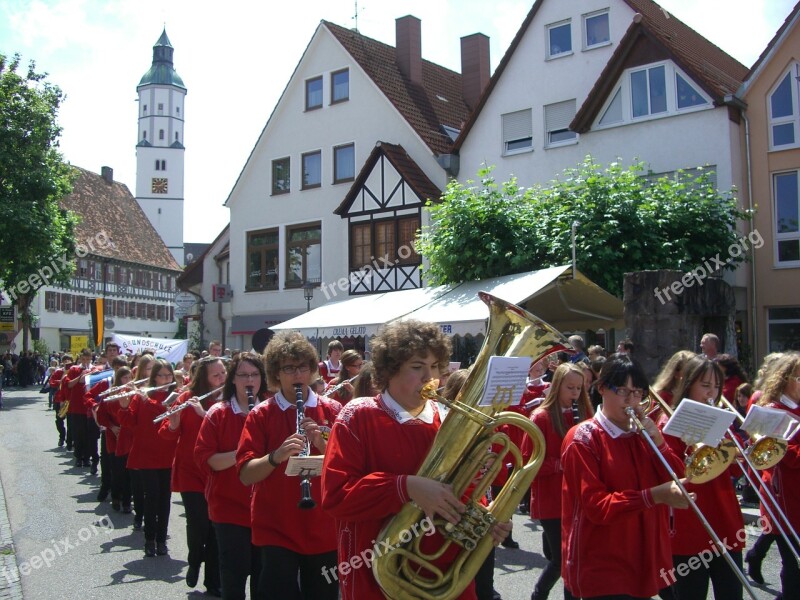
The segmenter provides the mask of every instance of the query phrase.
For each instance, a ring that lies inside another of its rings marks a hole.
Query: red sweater
[[[336,378],[339,373],[341,369],[341,363],[339,364],[339,368],[334,369],[330,364],[328,359],[321,361],[318,366],[319,374],[326,384],[327,385]]]
[[[61,381],[64,375],[64,368],[56,368],[51,375],[48,381],[49,388],[57,389],[53,397],[53,403],[61,403],[63,400],[63,392],[61,388]]]
[[[122,410],[118,401],[113,401],[109,402],[102,402],[98,411],[98,421],[106,427],[117,426],[120,428],[116,440],[114,454],[117,456],[125,456],[129,454],[133,443],[133,431],[130,426],[122,425],[120,421],[120,411]]]
[[[214,471],[208,466],[208,461],[214,454],[236,451],[244,428],[246,413],[234,414],[229,401],[215,403],[208,411],[201,424],[196,443],[194,457],[197,466],[204,474],[206,478],[205,494],[209,509],[209,518],[215,523],[228,523],[250,528],[250,499],[252,486],[245,486],[241,483],[235,465],[221,471]]]
[[[441,423],[438,412],[434,406],[434,421],[429,424],[415,418],[401,424],[379,395],[374,398],[359,398],[348,403],[342,410],[334,425],[327,448],[322,478],[323,498],[322,508],[337,520],[338,558],[341,564],[377,547],[376,540],[384,524],[410,500],[406,488],[407,475],[417,473],[429,451]],[[369,567],[337,572],[342,600],[383,600],[384,596],[373,576]],[[470,584],[459,598],[475,599],[474,582]],[[437,534],[428,539],[441,540]]]
[[[671,479],[647,442],[639,434],[625,433],[615,438],[599,424],[604,419],[599,412],[595,417],[570,429],[562,443],[563,486],[562,491],[562,575],[566,587],[574,596],[585,597],[623,594],[639,597],[653,597],[665,584],[659,573],[673,568],[668,535],[667,506],[654,504],[648,489]],[[665,443],[659,450],[679,476],[682,472],[682,463]]]
[[[172,468],[177,442],[173,440],[167,440],[158,435],[159,424],[154,424],[153,419],[166,411],[161,402],[168,396],[168,392],[159,391],[151,393],[151,398],[135,394],[128,408],[119,410],[119,418],[122,426],[130,428],[133,434],[133,441],[126,466],[131,469],[165,469]]]
[[[285,476],[287,460],[272,471],[269,476],[254,485],[251,503],[252,544],[259,546],[279,546],[304,555],[316,554],[333,551],[336,547],[334,522],[321,510],[320,480],[316,478],[311,480],[312,497],[316,503],[315,508],[308,510],[299,509],[298,505],[301,495],[300,478]],[[286,410],[282,410],[276,398],[270,398],[253,408],[247,417],[236,455],[237,473],[248,460],[263,457],[280,447],[283,442],[297,430],[297,413],[293,402]],[[342,406],[337,402],[316,397],[316,406],[308,406],[314,402],[311,398],[305,406],[304,414],[319,424],[330,427]],[[312,455],[318,453],[312,445]]]
[[[561,465],[561,446],[563,439],[558,433],[551,422],[550,415],[546,410],[539,408],[534,411],[531,420],[543,433],[545,440],[545,459],[531,487],[530,513],[531,519],[561,519],[561,496],[563,473]],[[523,455],[527,460],[533,452],[531,439],[526,435],[523,444]],[[567,432],[573,425],[573,416],[571,410],[562,415]]]
[[[796,532],[800,530],[800,434],[797,434],[789,441],[786,454],[780,462],[770,470],[762,472],[763,484],[768,485],[778,505],[787,517],[792,527]],[[768,407],[786,410],[800,419],[800,407],[792,409],[781,402],[770,404]],[[779,529],[775,527],[768,513],[762,506],[761,511],[762,515],[767,521],[775,534],[779,533]],[[782,519],[778,513],[778,519]]]
[[[195,445],[203,418],[199,416],[193,408],[186,408],[179,413],[180,420],[177,429],[171,431],[169,418],[160,422],[159,435],[166,440],[177,442],[177,446],[171,476],[171,488],[173,492],[204,492],[206,485],[206,476],[196,463],[194,457]],[[184,402],[193,396],[192,391],[186,391],[179,396],[175,406]],[[214,402],[210,397],[202,401],[202,406],[207,410]]]
[[[724,473],[712,480],[701,484],[686,483],[687,492],[696,493],[695,503],[721,541],[732,551],[742,551],[744,544],[737,539],[737,532],[744,531],[744,521],[731,477],[742,473],[734,463]],[[693,555],[707,549],[713,550],[714,546],[710,536],[693,509],[670,509],[672,554],[683,556]],[[678,457],[685,456],[687,445],[679,438],[664,433],[664,440]],[[662,430],[668,420],[665,416],[658,424]]]
[[[85,401],[88,411],[92,410],[94,406],[98,406],[97,413],[97,421],[100,426],[105,427],[104,435],[106,442],[106,449],[111,454],[115,454],[117,437],[106,423],[106,416],[108,415],[107,408],[103,409],[104,417],[101,418],[100,410],[107,403],[102,401],[103,399],[97,396],[110,388],[110,380],[103,380],[94,385],[85,395]]]
[[[84,398],[86,390],[83,383],[76,383],[73,387],[69,388],[69,383],[79,378],[84,373],[84,369],[79,363],[71,366],[63,378],[64,398],[69,400],[68,414],[73,415],[75,414],[86,415],[86,407]]]

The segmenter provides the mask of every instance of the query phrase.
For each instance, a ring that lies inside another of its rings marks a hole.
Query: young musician
[[[333,340],[328,344],[327,357],[325,361],[320,361],[318,367],[320,378],[321,376],[327,385],[338,375],[341,368],[340,358],[344,350],[343,344],[337,340]]]
[[[120,442],[121,450],[118,446],[117,456],[125,455],[125,467],[129,475],[133,502],[134,518],[133,529],[138,531],[143,529],[144,511],[144,487],[140,469],[130,466],[128,460],[133,443],[134,432],[131,426],[120,422],[120,440],[124,439],[126,443]],[[147,387],[155,360],[154,356],[149,353],[135,356],[136,365],[132,367],[132,381],[146,380],[138,387]],[[120,406],[118,402],[116,406],[118,421]]]
[[[65,391],[62,387],[63,379],[64,375],[71,365],[73,360],[71,355],[65,354],[62,358],[61,367],[55,370],[52,374],[49,381],[49,386],[55,390],[53,397],[53,403],[55,415],[55,423],[59,436],[58,443],[58,447],[63,447],[66,439],[67,445],[67,451],[72,449],[71,439],[65,426],[65,417],[60,416],[62,402],[66,401],[65,395]]]
[[[266,375],[261,357],[251,353],[243,353],[232,361],[224,383],[223,400],[210,408],[202,422],[195,447],[195,461],[207,476],[206,493],[209,515],[216,534],[221,575],[221,594],[227,600],[245,600],[247,581],[250,577],[250,598],[257,598],[261,558],[257,548],[253,545],[250,514],[250,496],[252,487],[241,484],[236,469],[235,455],[251,403],[264,399],[268,393]],[[248,387],[255,398],[251,401],[248,397]]]
[[[253,543],[260,548],[261,562],[259,597],[280,599],[301,597],[307,600],[337,600],[338,587],[335,581],[327,581],[320,574],[336,566],[336,541],[333,521],[322,511],[319,479],[312,479],[311,496],[316,504],[312,509],[301,509],[298,505],[301,498],[301,478],[286,476],[285,471],[290,458],[306,451],[308,444],[311,454],[324,454],[327,444],[322,427],[329,430],[341,408],[338,402],[316,396],[309,388],[318,360],[315,349],[298,331],[289,331],[276,334],[265,348],[264,355],[268,385],[277,391],[275,395],[255,408],[247,418],[236,456],[237,467],[242,484],[254,485],[251,508],[251,520]],[[298,428],[297,388],[305,411]]]
[[[413,501],[430,517],[438,515],[455,525],[466,507],[453,493],[449,485],[415,475],[430,450],[442,421],[436,402],[424,399],[420,394],[423,387],[448,367],[451,345],[437,324],[408,320],[389,323],[371,343],[375,385],[383,391],[374,397],[356,399],[345,406],[333,427],[322,474],[323,509],[335,518],[339,542],[338,555],[339,565],[349,563],[374,550],[379,533],[388,518],[397,513],[405,503]],[[343,600],[384,599],[369,565],[359,568],[337,571],[328,575],[338,579]],[[510,524],[500,524],[491,531],[496,546],[510,532]],[[460,598],[475,598],[474,581],[470,583]],[[453,558],[448,553],[442,560],[444,569]],[[439,534],[430,537],[441,542]]]
[[[119,416],[121,424],[133,430],[133,441],[128,460],[128,468],[139,469],[139,476],[143,491],[144,509],[145,557],[151,557],[169,554],[166,543],[171,503],[170,479],[176,446],[175,440],[166,440],[158,435],[159,425],[152,421],[166,410],[162,403],[170,393],[168,387],[160,390],[126,397],[119,400],[120,408]],[[156,359],[153,363],[147,387],[159,387],[174,383],[173,366],[165,359]]]
[[[545,439],[545,459],[531,487],[530,502],[530,514],[532,519],[538,519],[543,530],[543,542],[551,551],[548,563],[541,573],[531,596],[531,600],[546,600],[552,588],[561,576],[561,497],[562,481],[561,446],[564,438],[571,427],[591,417],[594,413],[589,399],[582,368],[574,363],[565,363],[558,366],[544,401],[533,413],[531,420],[541,431]],[[530,439],[526,435],[522,445],[523,456],[529,457],[533,450]],[[567,599],[572,597],[565,588],[563,596]]]
[[[353,392],[354,388],[351,382],[359,373],[363,364],[363,360],[360,354],[355,350],[347,350],[342,355],[340,359],[340,369],[336,377],[331,380],[327,390],[332,390],[338,386],[337,390],[333,392],[327,392],[330,398],[344,405],[354,397]]]
[[[764,379],[762,396],[758,401],[758,405],[787,411],[800,419],[800,352],[787,352],[771,365]],[[796,435],[789,441],[786,455],[771,471],[771,477],[764,475],[764,482],[773,494],[777,503],[785,514],[792,529],[796,532],[800,531],[800,435]],[[776,540],[782,561],[781,577],[783,600],[800,600],[800,567],[797,560],[783,536],[778,536]],[[778,530],[762,506],[762,517],[767,518],[774,532]]]
[[[100,400],[96,414],[98,424],[106,428],[107,436],[113,436],[113,442],[106,441],[107,449],[110,455],[112,509],[116,511],[122,511],[128,515],[131,511],[131,480],[130,473],[126,467],[126,463],[132,442],[132,435],[130,429],[123,430],[120,425],[119,418],[119,402]],[[128,367],[123,366],[116,370],[112,387],[118,387],[128,385],[132,380],[132,373]]]
[[[175,413],[160,423],[159,434],[162,438],[178,442],[171,477],[171,491],[180,493],[184,506],[186,518],[186,533],[188,550],[186,582],[189,587],[194,588],[198,580],[201,564],[205,562],[204,586],[211,590],[220,590],[220,576],[216,540],[208,512],[208,506],[204,493],[206,482],[205,474],[197,465],[194,458],[196,440],[206,411],[217,401],[221,394],[211,392],[223,386],[227,373],[222,361],[214,356],[198,361],[196,374],[188,389],[181,394],[172,408],[188,403],[192,406]],[[197,399],[206,396],[201,402]]]
[[[112,480],[113,476],[112,459],[116,446],[116,435],[97,419],[99,408],[102,401],[101,395],[113,386],[114,375],[109,379],[104,379],[95,384],[86,392],[85,401],[92,421],[91,425],[97,427],[100,434],[100,460],[101,482],[97,497],[98,502],[104,502],[114,487]],[[128,364],[125,359],[117,355],[109,362],[114,374],[121,368]],[[93,464],[91,474],[97,474],[97,466]]]
[[[64,376],[62,385],[66,388],[66,397],[69,402],[67,416],[68,426],[71,433],[74,447],[75,467],[90,467],[92,463],[96,464],[99,459],[96,450],[92,455],[89,445],[89,436],[87,410],[84,398],[85,394],[85,380],[91,370],[92,353],[88,348],[84,348],[81,352],[78,363],[71,366]]]
[[[594,417],[570,429],[562,444],[561,462],[563,473],[561,530],[562,574],[566,589],[575,597],[650,598],[666,585],[659,575],[673,567],[670,554],[666,505],[681,508],[688,506],[688,502],[642,435],[633,428],[625,408],[632,408],[639,417],[663,457],[673,469],[683,469],[683,463],[665,443],[661,433],[651,419],[644,418],[639,402],[647,393],[649,383],[642,369],[626,355],[615,354],[608,358],[596,384],[603,401]]]
[[[675,579],[673,587],[680,600],[705,600],[710,580],[716,600],[741,600],[743,592],[742,583],[731,570],[721,553],[716,551],[703,524],[694,512],[683,510],[670,515],[670,537],[675,576],[668,579]],[[731,557],[741,571],[743,545],[739,538],[744,528],[744,522],[732,479],[741,475],[738,467],[732,464],[723,474],[707,482],[700,484],[687,483],[685,487],[690,492],[696,494],[696,504],[720,540],[725,540]],[[696,356],[685,362],[682,379],[675,390],[673,409],[686,400],[715,405],[719,400],[724,377],[722,370],[718,363],[702,356]],[[666,442],[677,456],[687,456],[687,445],[679,438],[665,434]],[[711,553],[712,557],[696,565],[697,557],[700,553],[706,554]],[[664,414],[659,423],[662,430],[669,420]]]

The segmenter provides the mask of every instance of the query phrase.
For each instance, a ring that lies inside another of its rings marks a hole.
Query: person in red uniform
[[[208,503],[209,516],[216,534],[221,576],[221,593],[224,598],[232,600],[245,600],[248,577],[250,577],[250,598],[256,598],[260,569],[260,555],[252,540],[250,509],[251,486],[244,486],[237,475],[235,455],[250,407],[247,388],[251,388],[255,403],[268,395],[266,375],[261,357],[253,353],[242,353],[232,360],[224,383],[223,400],[211,406],[202,422],[195,447],[195,461],[206,475],[205,495]]]
[[[126,397],[119,400],[120,407],[119,416],[122,427],[129,427],[133,433],[133,441],[127,463],[129,468],[138,469],[143,492],[144,524],[145,542],[144,549],[146,557],[169,554],[166,543],[171,503],[171,492],[170,488],[171,470],[176,448],[176,441],[165,439],[158,435],[159,424],[152,421],[166,410],[162,403],[170,393],[169,388]],[[174,383],[173,366],[165,359],[154,359],[147,387],[158,387]]]
[[[442,420],[437,403],[420,396],[421,389],[448,367],[451,351],[450,343],[437,324],[410,320],[388,323],[371,344],[374,384],[383,391],[376,396],[356,399],[345,406],[334,424],[326,454],[322,478],[323,509],[336,519],[339,568],[325,576],[338,580],[343,600],[376,600],[385,598],[373,575],[368,554],[375,555],[376,540],[384,524],[408,502],[414,501],[430,520],[436,515],[456,524],[466,508],[448,484],[415,475],[430,450]],[[505,538],[510,530],[510,523],[495,525],[492,531],[495,547]],[[459,598],[476,599],[474,582],[470,582]]]
[[[341,364],[340,359],[344,350],[343,344],[337,340],[333,340],[328,345],[326,360],[319,362],[318,367],[319,375],[325,382],[327,386],[339,373],[341,369]]]
[[[711,581],[716,600],[741,600],[743,592],[742,585],[736,574],[732,571],[720,552],[716,551],[703,524],[693,511],[676,511],[670,515],[670,537],[674,572],[667,579],[680,600],[705,600]],[[685,487],[690,492],[696,494],[696,504],[720,540],[725,540],[731,557],[741,571],[743,543],[740,539],[744,530],[744,521],[734,487],[732,477],[742,476],[738,466],[731,465],[724,473],[712,480],[701,484],[687,483]],[[724,374],[718,363],[702,356],[696,356],[686,361],[681,381],[675,390],[673,408],[686,399],[698,402],[711,404],[719,401]],[[677,456],[687,456],[687,446],[680,438],[664,434],[665,441]],[[697,567],[695,557],[701,553],[712,552],[713,558],[702,561]],[[663,429],[669,419],[663,414],[658,426]]]
[[[66,391],[66,397],[69,402],[67,415],[68,427],[71,432],[74,450],[75,461],[75,467],[90,467],[92,462],[98,459],[95,451],[95,456],[91,456],[88,443],[89,439],[87,410],[85,402],[85,380],[91,370],[92,353],[87,347],[81,351],[79,362],[71,366],[64,376],[62,384]]]
[[[661,576],[672,567],[668,533],[667,506],[686,508],[688,502],[648,443],[639,432],[633,429],[625,409],[631,407],[639,416],[662,456],[676,473],[682,474],[683,462],[668,446],[655,423],[644,417],[640,402],[648,389],[648,381],[642,369],[626,355],[616,354],[609,357],[600,373],[596,387],[604,400],[594,417],[569,429],[561,447],[561,463],[563,474],[561,524],[562,575],[566,588],[574,597],[585,598],[609,597],[638,599],[651,597],[666,586]]]
[[[347,350],[342,355],[340,361],[341,368],[336,377],[331,380],[323,395],[327,396],[343,405],[353,399],[353,394],[354,388],[351,382],[359,373],[363,365],[363,359],[357,350]],[[338,387],[335,392],[329,391]]]
[[[53,396],[53,402],[55,414],[55,423],[59,436],[58,443],[58,447],[63,447],[66,439],[68,448],[66,449],[71,450],[71,437],[68,437],[68,433],[65,424],[65,417],[61,417],[60,414],[62,403],[66,400],[65,395],[65,391],[62,387],[62,381],[65,374],[71,365],[73,360],[71,355],[65,354],[61,360],[61,366],[52,373],[49,380],[49,386],[56,391]]]
[[[288,460],[306,448],[306,437],[312,454],[324,454],[327,442],[322,428],[330,429],[341,407],[338,402],[317,396],[308,388],[319,362],[316,351],[301,333],[294,331],[277,333],[265,348],[264,356],[268,385],[277,391],[275,396],[262,403],[248,415],[236,456],[236,464],[242,484],[254,486],[251,507],[252,542],[259,547],[261,558],[259,598],[304,598],[308,600],[337,600],[338,587],[335,581],[326,581],[321,574],[326,569],[334,568],[336,560],[336,541],[333,521],[322,510],[319,480],[312,480],[311,493],[316,505],[308,510],[297,506],[301,496],[300,478],[287,476],[285,472]],[[300,424],[306,436],[298,435],[298,414],[296,408],[296,386],[300,386],[305,415]]]
[[[133,529],[138,531],[142,529],[144,517],[144,489],[140,469],[129,466],[128,461],[133,443],[134,432],[132,427],[121,422],[117,455],[125,458],[124,466],[129,475],[133,504],[134,518]],[[146,380],[138,387],[147,387],[155,360],[153,354],[147,353],[135,357],[137,365],[131,367],[133,381]],[[120,406],[117,402],[115,407],[117,420],[119,421],[119,414]]]
[[[202,422],[207,410],[221,397],[221,391],[210,395],[209,393],[223,386],[227,373],[224,363],[217,357],[210,357],[198,361],[195,376],[188,389],[180,395],[175,406],[189,402],[192,406],[175,413],[160,423],[159,435],[164,439],[178,441],[171,473],[171,491],[180,493],[185,511],[188,554],[188,567],[185,579],[188,586],[193,588],[197,585],[201,564],[205,562],[204,584],[207,589],[214,591],[220,590],[220,576],[216,538],[209,518],[207,502],[204,493],[206,485],[205,472],[199,468],[194,459],[195,445]],[[202,396],[208,396],[200,401],[196,399]]]
[[[116,445],[116,436],[98,420],[97,413],[102,402],[100,395],[113,386],[113,380],[118,370],[127,365],[126,360],[118,356],[118,346],[112,345],[117,349],[115,354],[111,349],[112,344],[106,346],[106,354],[113,354],[114,358],[109,361],[113,374],[109,379],[104,379],[95,384],[87,391],[84,399],[87,407],[87,412],[90,418],[90,429],[99,431],[100,439],[100,465],[101,483],[97,498],[97,502],[104,502],[113,488],[112,476],[113,477],[112,459]],[[93,475],[97,473],[97,465],[93,463],[91,471]]]
[[[546,600],[551,590],[561,575],[561,494],[562,484],[561,445],[568,430],[574,425],[591,417],[594,413],[590,402],[582,368],[574,363],[565,363],[558,366],[544,401],[533,413],[531,420],[543,433],[545,440],[545,459],[531,487],[530,502],[531,519],[538,519],[543,530],[543,542],[551,552],[548,563],[542,571],[531,595],[532,600]],[[526,435],[522,443],[522,453],[526,459],[534,452],[530,438]],[[564,598],[572,598],[565,588]]]
[[[796,532],[800,531],[800,435],[796,435],[789,441],[786,455],[771,471],[771,475],[763,474],[764,484],[769,486],[778,505],[786,516],[792,529]],[[800,352],[787,352],[772,364],[764,379],[763,388],[764,393],[758,401],[758,405],[785,410],[800,419]],[[800,600],[800,567],[794,554],[783,536],[778,536],[776,540],[782,561],[781,578],[783,600]],[[766,518],[773,532],[778,530],[762,506],[762,518]]]
[[[112,509],[118,512],[121,510],[128,515],[131,511],[131,485],[130,474],[126,467],[127,458],[133,438],[129,430],[122,431],[118,418],[119,402],[115,400],[107,401],[100,399],[96,413],[97,422],[101,426],[106,428],[106,445],[110,456]],[[123,366],[116,370],[112,387],[125,386],[132,381],[132,373],[130,368]]]

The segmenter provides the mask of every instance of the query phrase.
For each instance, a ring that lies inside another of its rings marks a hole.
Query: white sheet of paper
[[[688,446],[700,442],[712,446],[717,446],[729,427],[732,425],[735,415],[732,411],[711,406],[707,404],[686,399],[680,402],[662,432],[682,439]]]
[[[497,402],[502,402],[505,406],[515,405],[519,402],[525,389],[530,361],[530,357],[514,357],[490,356],[488,363],[486,381],[482,397],[479,406],[491,406]]]
[[[453,362],[449,362],[448,371],[448,372],[452,374],[453,373],[461,368],[461,364],[460,362],[452,361]]]
[[[315,477],[321,475],[324,455],[315,455],[302,457],[296,456],[290,457],[285,472],[286,476],[311,477]]]
[[[790,440],[798,430],[799,423],[796,417],[787,411],[776,408],[753,405],[749,411],[741,427],[750,435],[765,435],[769,437],[774,437],[784,440]]]

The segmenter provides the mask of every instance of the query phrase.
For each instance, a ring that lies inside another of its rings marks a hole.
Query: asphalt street
[[[16,599],[20,584],[24,600],[128,600],[132,598],[195,599],[206,598],[201,584],[195,591],[188,588],[184,580],[187,564],[183,509],[178,494],[174,494],[169,529],[169,557],[143,558],[143,534],[132,530],[133,517],[114,512],[109,502],[98,503],[96,499],[99,477],[89,475],[89,468],[74,468],[72,454],[58,448],[53,411],[46,411],[47,399],[32,387],[25,390],[4,390],[3,395],[4,408],[0,413],[0,474],[6,507],[0,506],[0,535],[3,531],[2,518],[7,511],[14,548],[0,544],[0,600]],[[544,563],[539,525],[526,516],[514,515],[514,538],[521,544],[519,549],[498,548],[495,567],[495,587],[504,600],[527,600]],[[774,545],[762,567],[767,586],[754,586],[759,600],[775,598],[779,589],[780,558]],[[549,596],[554,600],[563,600],[560,582]],[[13,566],[15,555],[18,572]]]

